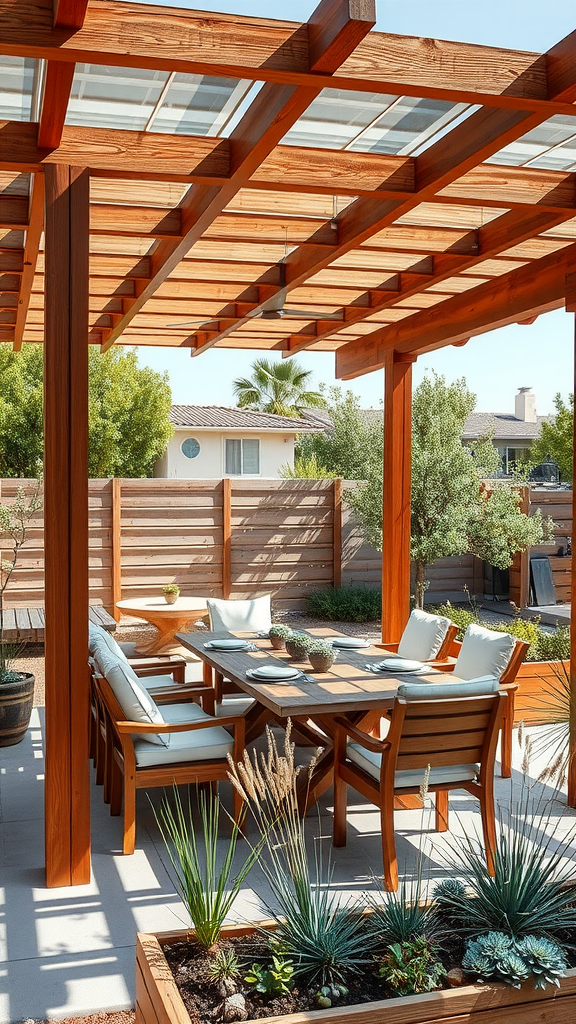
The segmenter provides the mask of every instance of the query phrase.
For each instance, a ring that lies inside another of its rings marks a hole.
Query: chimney
[[[515,397],[515,417],[521,421],[533,423],[537,422],[536,405],[536,396],[530,387],[521,387]]]

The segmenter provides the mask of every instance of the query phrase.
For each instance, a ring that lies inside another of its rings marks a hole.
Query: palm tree
[[[255,360],[252,366],[252,376],[248,378],[240,378],[234,381],[233,386],[239,407],[250,407],[266,412],[287,416],[300,416],[304,409],[312,407],[324,407],[326,402],[322,394],[316,391],[307,390],[312,371],[306,371],[293,359],[275,362],[263,358]]]

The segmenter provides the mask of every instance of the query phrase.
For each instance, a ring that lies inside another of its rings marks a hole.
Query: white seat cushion
[[[475,779],[480,769],[479,764],[464,764],[453,766],[432,768],[430,771],[429,784],[451,784]],[[379,782],[380,779],[381,754],[370,751],[355,742],[349,742],[347,746],[347,757]],[[410,787],[418,787],[422,783],[426,768],[421,769],[403,770],[395,772],[394,783],[395,788]]]
[[[164,724],[164,719],[156,704],[131,667],[124,661],[115,657],[106,645],[99,641],[95,648],[94,659],[100,674],[106,678],[128,721],[146,724]],[[150,745],[168,746],[169,738],[161,734],[147,734],[141,737],[142,741]]]
[[[244,631],[253,631],[268,630],[271,625],[271,613],[270,594],[251,600],[233,600],[207,599],[207,605],[210,617],[210,630],[215,631],[231,630]]]
[[[485,676],[477,679],[465,680],[456,677],[450,682],[443,680],[439,684],[432,681],[410,684],[399,684],[397,691],[398,696],[411,700],[433,700],[450,699],[481,696],[485,696],[496,692],[499,688],[499,680],[494,676]]]
[[[154,746],[144,742],[142,737],[134,737],[134,747],[137,767],[211,760],[224,760],[228,753],[233,754],[234,737],[222,727],[216,726],[202,730],[181,732],[169,734],[169,747]],[[192,703],[163,706],[164,721],[173,723],[202,720],[210,717],[197,705]]]
[[[227,694],[223,699],[221,703],[216,706],[215,716],[242,715],[255,705],[255,700],[246,696],[241,696],[235,697]]]
[[[508,665],[515,646],[515,638],[506,633],[500,633],[486,628],[473,623],[468,627],[464,636],[461,649],[454,668],[454,674],[462,679],[468,680],[484,676],[496,676],[498,680]]]
[[[446,617],[429,614],[418,609],[413,609],[398,646],[398,656],[409,659],[420,661],[427,661],[436,657],[446,636],[451,621]]]
[[[153,676],[143,677],[139,678],[139,681],[149,693],[153,693],[156,690],[164,688],[174,688],[181,684],[175,683],[173,677],[170,675],[155,675]]]

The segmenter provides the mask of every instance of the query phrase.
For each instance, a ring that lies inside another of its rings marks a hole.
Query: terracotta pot
[[[167,604],[171,605],[175,604],[179,596],[179,593],[164,593],[164,597]]]
[[[273,648],[277,650],[286,650],[286,638],[281,637],[277,636],[269,636],[270,642]]]
[[[335,660],[335,653],[328,654],[309,654],[309,660],[314,670],[320,673],[328,672]]]
[[[35,678],[31,673],[23,673],[22,678],[17,681],[9,683],[0,683],[0,747],[17,744],[23,739],[28,727],[33,705],[34,688]]]

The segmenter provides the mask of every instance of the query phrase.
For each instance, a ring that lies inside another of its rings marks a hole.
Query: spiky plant
[[[556,834],[553,803],[543,803],[543,797],[534,797],[530,786],[524,784],[520,797],[506,808],[499,808],[497,819],[497,838],[494,853],[494,876],[488,874],[483,845],[476,836],[467,834],[460,840],[452,836],[455,852],[455,869],[465,876],[468,891],[444,891],[442,905],[462,934],[475,935],[486,932],[502,932],[516,939],[535,934],[553,938],[576,928],[576,886],[573,881],[576,856],[576,826],[571,826],[562,839]]]
[[[466,894],[465,886],[457,879],[448,878],[438,883],[434,888],[432,892],[432,898],[442,905],[447,900],[455,896],[461,898],[465,898]]]
[[[232,947],[227,947],[217,951],[209,963],[206,972],[210,980],[214,982],[231,981],[235,981],[240,975],[240,964],[237,955]]]
[[[546,677],[545,683],[536,694],[527,697],[531,714],[535,713],[541,723],[537,733],[532,739],[532,750],[535,756],[545,759],[547,763],[545,769],[539,774],[539,781],[552,783],[561,788],[567,777],[571,757],[569,740],[571,708],[573,703],[569,672],[563,661],[556,661],[553,666],[554,678]]]
[[[249,872],[259,856],[263,841],[250,851],[234,877],[232,871],[240,825],[233,821],[222,864],[219,868],[217,863],[220,802],[211,790],[199,790],[199,802],[203,855],[200,857],[189,791],[187,804],[183,805],[178,788],[174,784],[172,805],[165,795],[158,811],[154,809],[156,820],[175,872],[176,884],[194,926],[196,942],[209,950],[218,942],[223,924]]]
[[[243,761],[236,765],[229,759],[231,781],[251,810],[260,833],[265,840],[266,856],[259,859],[275,896],[277,907],[266,907],[276,924],[275,936],[284,954],[293,961],[295,976],[304,976],[310,984],[329,985],[341,983],[369,962],[372,939],[366,928],[359,901],[345,907],[338,906],[331,888],[333,869],[329,861],[325,866],[318,844],[310,867],[303,825],[298,809],[297,781],[299,772],[294,763],[294,746],[290,739],[290,723],[287,725],[283,755],[279,753],[273,733],[267,729],[268,751],[252,758],[246,753]]]
[[[382,900],[371,893],[366,898],[372,912],[370,916],[371,927],[377,947],[387,947],[392,944],[401,944],[423,938],[439,945],[447,929],[437,914],[437,910],[433,903],[425,902],[422,898],[420,874],[411,884],[401,881],[397,892],[385,892]]]

